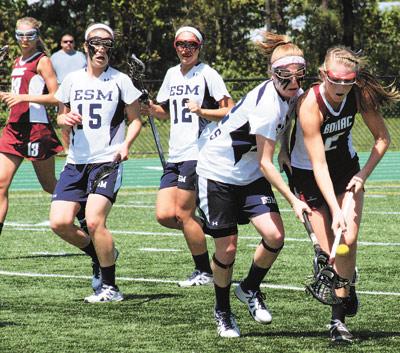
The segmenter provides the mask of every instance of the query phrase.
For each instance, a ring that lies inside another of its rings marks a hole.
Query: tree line
[[[393,7],[384,11],[379,10],[378,1],[370,0],[229,0],[222,1],[202,0],[191,1],[187,0],[162,1],[158,0],[135,1],[129,0],[42,0],[30,5],[24,0],[2,0],[0,4],[0,45],[8,44],[11,48],[10,57],[16,57],[18,49],[14,34],[16,19],[26,16],[33,16],[42,22],[42,36],[50,54],[57,50],[59,39],[63,32],[67,30],[73,33],[78,43],[82,44],[85,29],[91,22],[106,22],[117,32],[117,43],[113,53],[115,66],[124,71],[128,70],[127,63],[133,52],[146,63],[146,73],[148,79],[161,79],[169,67],[178,63],[173,45],[174,33],[181,25],[193,25],[205,32],[206,40],[202,53],[203,59],[219,71],[224,78],[267,77],[267,61],[256,49],[252,37],[258,29],[267,28],[275,32],[288,34],[304,51],[308,64],[308,75],[314,77],[327,49],[333,45],[341,44],[360,51],[368,57],[372,68],[376,74],[386,76],[397,76],[400,70],[400,42],[399,38],[400,18],[400,7]],[[12,64],[10,60],[4,64],[8,69]]]

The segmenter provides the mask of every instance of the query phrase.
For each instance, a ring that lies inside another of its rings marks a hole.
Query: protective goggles
[[[112,49],[114,46],[114,40],[110,38],[106,38],[106,39],[99,37],[95,37],[91,38],[87,41],[88,45],[96,49],[97,49],[101,46],[105,48],[107,50]]]
[[[351,85],[355,84],[356,80],[356,72],[346,73],[340,73],[334,72],[330,70],[325,70],[326,77],[328,81],[332,84],[337,85],[342,85],[346,86],[347,85]]]
[[[196,41],[175,41],[174,44],[175,49],[182,49],[197,50],[201,45],[201,43]]]
[[[19,41],[20,41],[25,38],[26,40],[31,41],[32,41],[38,38],[39,35],[37,30],[35,29],[32,29],[24,31],[18,30],[16,30],[15,34],[15,38]]]
[[[304,65],[297,70],[295,71],[291,71],[287,69],[279,68],[275,68],[273,69],[273,73],[281,80],[285,80],[289,81],[293,78],[294,78],[299,81],[300,81],[305,78],[306,69]]]

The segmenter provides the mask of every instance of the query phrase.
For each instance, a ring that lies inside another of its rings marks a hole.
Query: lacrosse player
[[[396,90],[386,91],[372,74],[366,70],[364,59],[359,55],[343,47],[333,47],[327,51],[324,63],[319,69],[321,83],[313,86],[307,91],[299,102],[298,120],[292,142],[291,163],[294,186],[299,195],[313,210],[310,220],[322,249],[329,255],[336,232],[342,230],[342,242],[348,245],[350,250],[347,256],[336,257],[335,268],[337,274],[348,284],[335,291],[342,303],[332,305],[332,314],[330,328],[330,338],[336,342],[351,342],[354,338],[345,325],[345,316],[355,316],[359,307],[354,285],[356,260],[357,238],[361,218],[364,194],[364,184],[388,148],[390,141],[389,134],[379,110],[380,104],[398,101],[400,96]],[[363,120],[373,136],[375,141],[369,159],[361,170],[358,157],[352,145],[351,131],[357,113],[361,114]],[[347,215],[341,210],[348,189],[354,192]]]
[[[109,66],[110,57],[114,43],[114,32],[108,25],[98,23],[90,26],[86,29],[84,46],[88,67],[68,74],[55,94],[60,103],[57,121],[60,126],[70,132],[70,147],[65,167],[61,174],[54,193],[50,213],[50,221],[52,230],[66,241],[86,252],[100,267],[100,276],[94,276],[92,283],[94,294],[85,298],[85,302],[94,303],[100,302],[121,301],[123,297],[115,282],[115,262],[117,254],[111,234],[106,226],[106,220],[121,185],[122,171],[122,162],[128,159],[129,148],[140,132],[141,126],[138,99],[142,93],[133,86],[128,76]],[[86,220],[89,235],[73,224],[74,218],[80,207],[80,203],[87,201],[86,212]],[[130,123],[125,136],[125,114]]]
[[[216,71],[206,64],[201,62],[199,57],[201,48],[204,43],[204,36],[197,28],[186,26],[178,29],[175,35],[174,45],[180,64],[168,70],[157,96],[158,105],[150,102],[148,113],[160,119],[170,119],[170,132],[168,161],[161,179],[156,205],[156,217],[158,222],[165,227],[182,230],[195,264],[195,269],[188,279],[178,283],[182,287],[187,287],[211,283],[213,279],[205,237],[200,222],[195,218],[196,200],[195,182],[196,176],[195,171],[199,147],[198,139],[203,130],[207,130],[206,125],[211,121],[220,121],[234,104],[221,77]]]
[[[56,183],[54,155],[63,150],[62,146],[50,122],[44,105],[57,104],[54,94],[57,88],[57,80],[50,60],[44,52],[44,47],[39,30],[41,23],[32,17],[25,17],[17,20],[15,37],[18,42],[22,55],[15,60],[11,76],[11,92],[0,92],[0,99],[7,104],[10,109],[9,117],[0,139],[0,234],[8,209],[8,190],[13,178],[24,158],[31,160],[39,181],[44,191],[53,193]]]
[[[253,319],[262,324],[269,324],[272,320],[272,316],[264,302],[265,297],[260,289],[260,285],[284,246],[284,229],[277,202],[271,188],[271,184],[282,194],[291,205],[297,217],[302,220],[302,211],[311,212],[307,205],[295,197],[273,164],[273,156],[276,143],[280,138],[288,126],[291,114],[301,90],[300,83],[305,74],[305,63],[303,52],[285,36],[266,32],[265,41],[258,44],[266,57],[270,59],[272,77],[252,90],[238,102],[208,136],[201,137],[203,146],[200,150],[197,168],[198,180],[199,206],[204,217],[206,233],[211,235],[215,242],[215,251],[212,262],[216,302],[214,314],[218,333],[221,337],[240,337],[240,331],[230,307],[230,291],[233,268],[236,253],[238,233],[238,224],[252,223],[261,236],[261,241],[256,250],[248,275],[235,289],[235,294],[239,300],[246,304]]]

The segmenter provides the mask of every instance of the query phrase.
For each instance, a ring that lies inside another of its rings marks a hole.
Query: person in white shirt
[[[260,48],[270,60],[272,77],[256,87],[238,102],[209,135],[202,137],[197,167],[198,178],[199,206],[205,222],[204,230],[214,238],[215,248],[212,264],[216,302],[214,314],[218,333],[221,337],[240,337],[240,331],[230,307],[230,291],[233,268],[236,254],[238,231],[238,224],[252,223],[261,236],[261,241],[256,250],[248,275],[235,289],[235,294],[239,300],[246,304],[254,320],[262,324],[269,324],[272,320],[272,316],[264,302],[264,296],[260,289],[260,284],[278,256],[284,244],[284,229],[278,205],[270,185],[275,187],[291,205],[297,217],[303,222],[302,211],[310,212],[309,207],[292,193],[273,164],[273,156],[276,144],[287,128],[298,97],[302,93],[300,83],[305,74],[305,61],[302,52],[288,37],[267,32],[264,41],[259,43]]]
[[[95,24],[88,27],[85,34],[85,49],[88,64],[87,68],[68,74],[55,94],[60,103],[57,119],[58,125],[70,132],[70,147],[66,164],[55,189],[50,212],[50,224],[53,231],[66,241],[79,248],[92,257],[93,262],[98,264],[101,276],[94,277],[92,283],[94,294],[85,298],[88,303],[119,301],[124,299],[115,282],[115,267],[116,253],[112,236],[106,225],[106,220],[121,185],[122,171],[122,161],[128,160],[129,148],[141,130],[139,98],[142,94],[132,83],[128,76],[109,66],[109,59],[114,43],[114,34],[111,28],[104,24]],[[81,203],[87,201],[85,216],[89,235],[73,224],[74,218],[80,208]],[[130,123],[125,134],[125,115]]]
[[[165,227],[182,230],[191,253],[195,264],[195,269],[188,279],[178,283],[182,287],[186,287],[211,283],[212,277],[205,236],[201,224],[195,215],[196,205],[196,192],[195,187],[196,175],[195,171],[199,147],[198,140],[201,133],[208,133],[207,124],[211,121],[220,121],[234,104],[220,75],[208,65],[201,62],[199,57],[201,48],[204,43],[204,35],[196,28],[189,26],[185,26],[178,29],[175,35],[174,46],[180,61],[178,65],[168,70],[157,96],[158,105],[150,102],[147,113],[160,119],[170,119],[169,154],[167,164],[161,179],[156,206],[156,217],[158,222]]]

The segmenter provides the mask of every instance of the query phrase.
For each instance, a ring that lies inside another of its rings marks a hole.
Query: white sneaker
[[[93,269],[92,283],[91,285],[94,292],[98,291],[102,286],[103,283],[102,278],[100,267],[100,265],[101,264],[92,262],[92,271]],[[114,256],[116,262],[119,256],[119,252],[115,247],[114,252]]]
[[[87,297],[83,300],[87,303],[91,303],[116,302],[121,301],[123,300],[123,296],[121,292],[119,291],[118,287],[115,287],[103,284],[101,288],[96,292],[90,296]]]
[[[234,292],[237,298],[242,302],[247,304],[249,312],[256,322],[263,324],[268,324],[272,322],[272,317],[268,309],[264,303],[265,295],[259,290],[246,290],[248,291],[243,290],[240,283],[239,283]]]
[[[214,312],[214,316],[217,323],[217,330],[218,334],[220,337],[229,338],[233,338],[240,337],[240,331],[233,314],[231,311],[223,311],[215,310]]]
[[[178,286],[183,287],[187,287],[203,285],[209,284],[213,283],[213,275],[209,273],[205,272],[201,272],[197,269],[193,271],[193,272],[187,280],[181,281],[178,282]]]

